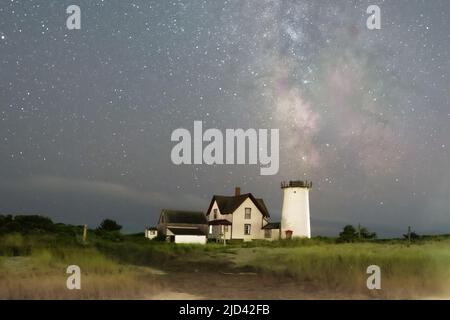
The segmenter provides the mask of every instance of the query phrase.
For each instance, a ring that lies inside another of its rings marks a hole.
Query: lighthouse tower
[[[312,183],[307,181],[289,181],[289,183],[285,182],[280,183],[284,193],[281,217],[281,238],[302,237],[311,238],[310,219],[309,194],[309,190],[312,186]]]

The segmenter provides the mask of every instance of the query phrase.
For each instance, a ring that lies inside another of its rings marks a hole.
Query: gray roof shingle
[[[205,232],[198,228],[183,228],[169,227],[168,230],[169,230],[175,235],[191,235],[206,236]]]
[[[214,195],[211,202],[208,210],[207,215],[209,214],[213,204],[216,201],[219,208],[221,214],[231,214],[249,197],[258,208],[260,210],[264,217],[270,217],[268,210],[264,203],[263,199],[258,199],[254,197],[251,193],[246,193],[248,194],[244,194],[237,196],[226,196]]]
[[[269,223],[262,227],[262,229],[280,229],[281,223],[279,222],[272,222],[270,223]]]
[[[207,224],[207,220],[205,215],[203,212],[195,211],[189,211],[173,210],[163,209],[161,213],[162,216],[163,214],[166,220],[166,223],[173,223],[194,224]]]

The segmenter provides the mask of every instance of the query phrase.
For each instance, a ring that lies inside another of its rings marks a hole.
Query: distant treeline
[[[50,218],[38,215],[0,215],[0,234],[16,233],[25,234],[55,234],[73,236],[79,236],[83,234],[84,225],[72,225],[53,222]],[[105,219],[101,223],[95,230],[90,230],[90,232],[95,232],[96,235],[103,235],[110,238],[113,240],[121,237],[120,231],[122,227],[114,221],[109,219]]]
[[[16,233],[25,234],[58,234],[63,235],[78,236],[82,235],[84,226],[80,225],[79,226],[60,223],[54,223],[50,218],[39,215],[0,215],[0,234]],[[317,240],[336,242],[349,242],[374,241],[379,242],[388,241],[394,239],[377,239],[376,233],[370,232],[367,228],[362,226],[354,227],[351,225],[345,225],[337,238],[323,237],[319,236],[313,237]],[[104,219],[97,228],[88,231],[93,232],[97,235],[114,240],[119,240],[123,235],[119,232],[123,227],[113,220],[109,219]],[[412,241],[437,239],[450,237],[450,235],[420,235],[413,231],[409,233],[404,234],[402,239]],[[134,236],[143,236],[143,232]]]
[[[51,233],[55,232],[62,231],[60,227],[63,227],[65,230],[66,225],[62,224],[56,224],[49,218],[37,215],[0,215],[0,233],[10,233],[15,232],[27,234],[28,233]],[[71,226],[72,229],[76,226]]]

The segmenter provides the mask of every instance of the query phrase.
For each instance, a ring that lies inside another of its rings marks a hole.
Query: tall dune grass
[[[251,267],[260,272],[285,277],[289,277],[300,283],[307,284],[317,289],[353,292],[393,298],[400,297],[422,297],[426,295],[450,295],[450,241],[439,243],[432,242],[420,245],[413,245],[409,247],[397,244],[371,244],[367,243],[345,244],[312,245],[303,247],[281,248],[260,247],[249,249],[240,249],[234,259],[237,265]],[[381,268],[382,290],[367,290],[366,281],[369,276],[366,272],[368,265],[377,265]]]
[[[299,284],[303,291],[335,293],[337,297],[352,297],[399,298],[450,297],[450,239],[442,239],[417,243],[408,247],[401,241],[337,244],[331,239],[302,239],[287,241],[243,243],[225,246],[212,243],[205,245],[179,245],[140,238],[124,238],[119,242],[90,236],[86,244],[77,237],[43,234],[33,235],[7,234],[0,237],[0,299],[111,299],[140,298],[154,295],[163,290],[165,281],[159,281],[162,274],[153,268],[176,272],[208,272],[220,277],[218,270],[235,267],[254,270],[261,276],[275,277],[281,281]],[[82,272],[82,290],[71,291],[66,288],[66,267],[73,264],[78,265]],[[373,263],[381,268],[381,290],[368,290],[366,286],[366,268]]]
[[[75,241],[71,244],[61,243],[51,238],[44,240],[39,236],[24,236],[17,234],[10,234],[0,237],[0,299],[104,299],[113,298],[117,299],[134,298],[140,298],[146,295],[156,294],[163,288],[151,279],[158,276],[153,269],[124,264],[118,260],[107,256],[101,252],[93,245],[81,245]],[[82,273],[81,282],[82,290],[68,290],[66,286],[67,277],[66,270],[68,266],[73,264],[80,267]],[[142,279],[147,279],[143,283]]]

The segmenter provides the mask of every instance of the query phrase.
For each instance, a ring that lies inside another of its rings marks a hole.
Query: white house
[[[214,195],[206,214],[209,226],[208,235],[209,239],[224,240],[238,240],[249,241],[257,239],[261,239],[272,240],[280,238],[280,223],[270,223],[270,215],[262,199],[256,198],[250,193],[240,195],[240,188],[235,188],[235,196],[228,196]]]

